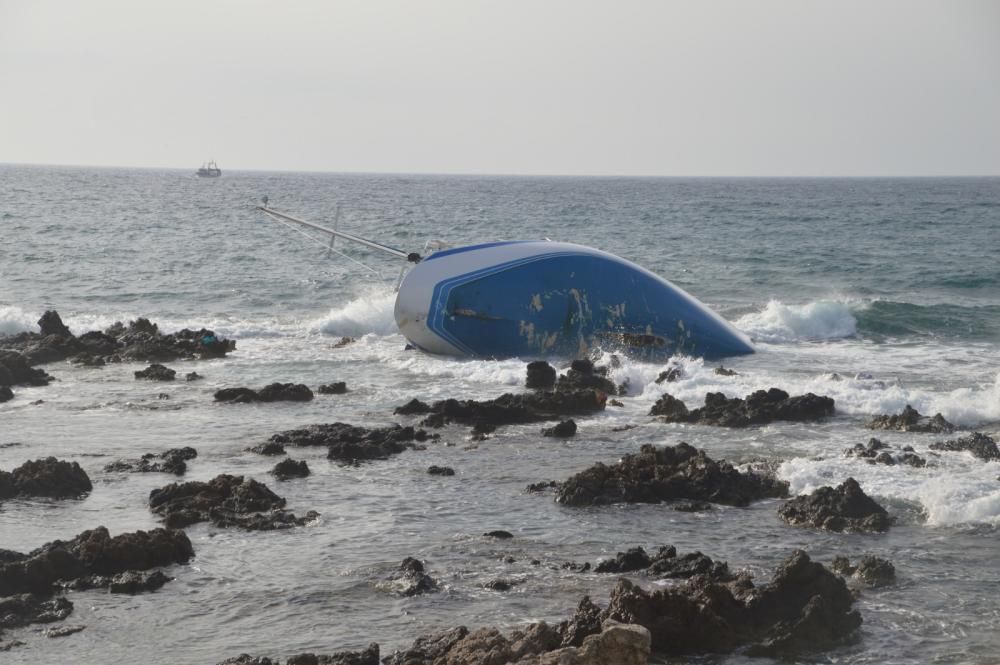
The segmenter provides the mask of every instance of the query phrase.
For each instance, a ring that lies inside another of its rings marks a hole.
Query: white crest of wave
[[[29,313],[17,306],[0,306],[0,335],[11,335],[23,332],[38,332],[39,328],[37,322],[39,315]]]
[[[757,341],[773,343],[781,343],[838,339],[855,336],[857,332],[856,321],[847,303],[832,301],[821,301],[800,305],[786,305],[777,300],[770,300],[762,311],[745,315],[736,322],[736,326]]]
[[[356,337],[371,333],[384,336],[399,333],[394,316],[395,292],[376,291],[354,299],[339,307],[333,308],[324,316],[310,323],[309,328],[325,334]]]

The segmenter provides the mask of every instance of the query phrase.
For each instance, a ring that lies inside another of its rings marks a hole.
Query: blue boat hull
[[[599,250],[568,243],[526,241],[470,246],[434,253],[410,271],[401,285],[394,312],[401,331],[414,344],[432,353],[486,357],[582,356],[596,347],[653,359],[679,354],[715,359],[754,352],[749,339],[716,314],[677,286],[630,262]]]

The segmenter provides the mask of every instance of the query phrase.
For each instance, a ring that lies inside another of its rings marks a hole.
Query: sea
[[[286,498],[292,512],[318,511],[322,517],[307,526],[278,532],[249,532],[200,524],[187,528],[197,556],[188,564],[169,567],[173,580],[157,592],[133,596],[73,591],[74,612],[64,623],[86,629],[55,640],[33,626],[5,633],[26,643],[0,656],[5,663],[214,663],[241,653],[284,658],[300,652],[329,653],[379,642],[384,656],[429,632],[459,625],[513,629],[535,621],[568,619],[584,594],[604,605],[617,576],[563,570],[562,562],[595,562],[632,547],[676,546],[680,553],[700,551],[764,583],[796,548],[827,564],[836,556],[877,555],[895,564],[896,584],[857,595],[863,625],[855,640],[802,662],[857,664],[1000,663],[1000,463],[929,448],[941,435],[869,431],[867,419],[911,407],[1000,439],[1000,178],[841,179],[550,177],[243,172],[226,170],[220,179],[198,179],[193,171],[4,165],[0,169],[0,335],[34,330],[43,311],[55,308],[75,334],[146,316],[166,331],[205,326],[238,343],[226,359],[168,363],[181,374],[197,370],[203,381],[165,384],[134,380],[139,362],[87,368],[60,362],[43,367],[57,379],[46,387],[22,387],[0,410],[0,469],[49,455],[81,463],[95,485],[81,500],[10,500],[0,504],[0,547],[24,552],[103,524],[114,534],[161,525],[147,507],[149,491],[175,481],[172,475],[105,473],[107,462],[187,445],[198,449],[184,480],[208,480],[223,472],[256,478]],[[570,440],[542,438],[539,425],[503,427],[486,441],[470,442],[468,428],[448,427],[425,449],[354,466],[326,460],[324,449],[289,449],[313,471],[308,478],[279,482],[267,473],[277,460],[246,452],[280,430],[338,421],[371,427],[416,421],[392,412],[409,399],[488,398],[523,389],[526,358],[494,360],[435,357],[408,349],[392,318],[399,262],[361,247],[335,246],[275,223],[253,209],[265,194],[274,208],[413,252],[436,240],[455,245],[495,240],[552,238],[597,247],[640,264],[682,287],[753,338],[757,353],[723,361],[737,376],[716,375],[717,363],[682,357],[683,379],[667,385],[654,382],[666,365],[623,359],[610,376],[630,386],[623,406],[578,420],[579,432]],[[735,464],[770,460],[795,495],[853,478],[897,519],[885,535],[838,534],[788,526],[777,515],[780,499],[687,514],[654,504],[569,508],[524,490],[529,483],[565,478],[598,462],[612,463],[644,444],[671,445],[684,441]],[[738,397],[770,387],[834,397],[837,415],[822,421],[736,429],[660,423],[646,414],[666,390],[694,408],[712,391]],[[350,392],[299,403],[224,405],[212,401],[218,388],[289,382],[317,385],[345,380]],[[441,591],[400,598],[378,584],[408,555],[423,560]],[[874,434],[893,447],[912,446],[927,467],[872,465],[843,453]],[[771,662],[730,653],[666,661],[727,664]],[[517,583],[508,593],[482,587],[496,577]],[[452,478],[427,475],[430,464],[455,468]],[[481,535],[499,528],[515,536],[499,542]],[[645,587],[670,584],[634,576]]]

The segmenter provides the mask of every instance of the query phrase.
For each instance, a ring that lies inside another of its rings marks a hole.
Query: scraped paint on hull
[[[653,358],[684,354],[712,359],[754,353],[750,340],[694,297],[648,270],[608,253],[575,244],[543,241],[519,241],[483,244],[440,251],[429,256],[411,270],[400,285],[394,314],[401,332],[416,346],[434,354],[498,358],[503,357],[580,356],[595,348],[621,351],[632,355]]]

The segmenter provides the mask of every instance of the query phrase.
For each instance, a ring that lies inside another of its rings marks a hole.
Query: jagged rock
[[[556,481],[550,480],[530,484],[527,486],[525,491],[529,493],[536,493],[558,489],[560,484]]]
[[[45,336],[54,335],[68,337],[74,337],[66,326],[65,326],[58,313],[54,310],[49,310],[44,312],[38,322],[41,335]]]
[[[286,455],[286,450],[282,444],[271,441],[246,449],[250,452],[253,452],[259,454],[271,456],[282,455]]]
[[[369,429],[342,423],[316,424],[306,428],[284,431],[271,436],[270,443],[295,446],[328,446],[328,458],[350,462],[364,460],[384,459],[414,447],[414,442],[422,442],[434,437],[428,435],[426,431],[397,425],[384,428]]]
[[[134,372],[135,379],[142,379],[160,381],[173,381],[176,375],[176,371],[160,364],[153,364],[144,370]]]
[[[383,660],[383,665],[431,665],[436,662],[442,662],[452,647],[466,637],[469,633],[468,629],[463,626],[450,629],[426,636],[418,637],[410,648],[403,652],[398,651]]]
[[[836,557],[830,565],[833,571],[845,576],[850,576],[867,586],[873,588],[888,586],[895,583],[895,569],[890,561],[871,555],[866,555],[859,562],[857,566],[852,566],[847,557]]]
[[[43,370],[32,368],[27,358],[19,352],[11,350],[0,350],[0,386],[26,385],[33,386],[44,386],[54,379]],[[0,337],[0,344],[4,343],[4,339]]]
[[[565,416],[588,415],[605,409],[606,395],[598,391],[588,389],[565,392],[538,392],[519,394],[507,393],[495,399],[482,401],[450,399],[436,402],[430,406],[430,414],[421,424],[431,427],[441,427],[451,422],[469,425],[483,424],[490,425],[524,424],[558,419]]]
[[[680,400],[665,392],[650,409],[649,415],[654,416],[662,416],[667,418],[671,421],[682,421],[688,417],[689,412],[685,404]]]
[[[285,665],[379,665],[379,647],[378,643],[372,643],[366,649],[356,652],[345,651],[327,655],[318,655],[311,653],[305,653],[291,656],[285,661]],[[253,657],[248,654],[242,654],[238,656],[222,661],[217,665],[279,665],[278,661],[273,661],[266,657]]]
[[[897,415],[877,415],[867,425],[868,429],[881,430],[891,430],[908,432],[931,433],[952,433],[956,428],[939,413],[931,417],[923,416],[909,405],[906,405],[903,411]]]
[[[858,444],[845,450],[845,455],[849,457],[855,457],[863,459],[872,464],[894,465],[898,463],[916,467],[922,467],[926,465],[926,460],[915,454],[912,450],[904,451],[897,457],[892,454],[888,446],[876,438],[871,438],[866,445]]]
[[[339,394],[345,394],[347,390],[346,382],[341,381],[319,386],[318,390],[319,394],[328,394],[332,395]]]
[[[650,576],[662,579],[685,579],[700,575],[715,581],[726,581],[732,579],[727,563],[718,563],[700,552],[695,552],[678,557],[676,547],[660,547],[654,556],[650,557],[642,547],[632,548],[625,552],[619,552],[615,559],[600,562],[594,569],[597,573],[620,573],[643,571]]]
[[[885,532],[893,522],[885,509],[865,494],[853,478],[849,478],[835,489],[828,486],[820,487],[811,494],[797,497],[786,502],[778,510],[779,516],[790,525],[807,526],[837,532]]]
[[[217,526],[224,527],[235,526],[251,530],[269,530],[300,526],[316,518],[318,514],[310,510],[302,519],[282,509],[286,500],[273,493],[267,486],[252,479],[222,474],[208,482],[194,481],[180,484],[176,483],[151,491],[149,499],[150,508],[154,513],[163,516],[168,527],[178,528],[205,521],[210,521]]]
[[[625,552],[619,552],[614,559],[605,560],[598,563],[594,568],[595,572],[602,573],[619,573],[630,572],[647,568],[653,563],[651,559],[642,547],[630,548]]]
[[[512,533],[504,530],[495,530],[484,533],[483,536],[498,539],[511,539],[514,537]]]
[[[71,590],[86,590],[98,588],[107,589],[110,593],[133,594],[157,590],[172,579],[160,571],[149,573],[134,570],[130,570],[114,575],[90,575],[67,581],[61,581],[56,584],[61,588]]]
[[[744,576],[728,582],[711,582],[697,576],[684,585],[647,592],[625,579],[620,580],[611,594],[609,606],[602,615],[606,619],[641,625],[650,630],[653,651],[666,655],[727,652],[744,645],[750,645],[748,651],[758,655],[790,657],[802,651],[820,650],[835,645],[855,631],[861,622],[860,615],[850,609],[854,599],[842,579],[813,561],[803,552],[797,551],[783,564],[770,583],[757,588]]]
[[[953,440],[931,443],[930,448],[934,450],[951,451],[967,451],[977,458],[985,461],[1000,460],[1000,450],[992,437],[982,433],[975,432],[968,436]]]
[[[714,374],[721,376],[737,376],[738,374],[736,371],[726,368],[720,365],[720,366],[714,369]]]
[[[455,471],[452,468],[433,465],[427,469],[427,473],[431,475],[447,476],[451,476],[455,475]]]
[[[382,588],[407,597],[437,591],[438,587],[437,583],[430,575],[426,573],[424,563],[412,557],[407,557],[402,562],[397,570],[385,580],[378,585]]]
[[[215,401],[230,403],[270,402],[281,401],[310,401],[314,397],[311,389],[302,384],[282,383],[272,383],[257,391],[245,387],[222,389],[213,394]]]
[[[43,595],[31,593],[23,593],[0,598],[0,628],[14,628],[37,623],[50,623],[63,620],[72,613],[73,605],[69,600],[63,597],[50,597]]]
[[[431,412],[431,407],[425,403],[415,398],[412,399],[404,405],[396,408],[393,413],[396,415],[412,415],[425,414]]]
[[[131,570],[147,570],[154,567],[187,562],[194,554],[190,540],[182,531],[162,529],[124,533],[112,538],[104,526],[81,533],[70,541],[54,541],[26,555],[18,555],[18,558],[8,557],[6,562],[0,563],[0,596],[25,593],[50,593],[58,579],[66,582],[91,575],[114,575]]]
[[[557,391],[568,392],[589,389],[597,390],[609,395],[618,395],[618,387],[606,377],[606,369],[600,370],[594,367],[591,361],[584,359],[572,361],[571,367],[565,374],[560,376],[556,384]]]
[[[542,361],[535,361],[527,364],[526,370],[527,376],[526,375],[525,387],[532,389],[550,389],[555,386],[557,374],[556,370],[548,362]]]
[[[270,472],[273,475],[279,480],[287,480],[291,478],[300,478],[310,476],[310,471],[307,464],[304,460],[294,460],[287,458],[277,464]]]
[[[183,475],[186,471],[186,461],[197,457],[197,452],[192,446],[167,450],[158,454],[148,453],[137,459],[125,459],[110,463],[105,466],[104,470],[110,472],[156,472],[171,473],[177,475]]]
[[[743,507],[756,499],[787,497],[787,483],[756,473],[741,473],[724,461],[716,462],[691,446],[683,442],[675,446],[656,447],[648,444],[642,446],[639,453],[624,456],[619,463],[609,466],[599,463],[561,483],[557,492],[556,501],[573,506],[594,505],[627,502],[652,503],[681,499],[690,499]]]
[[[92,484],[86,473],[77,462],[69,462],[58,460],[53,457],[26,462],[9,473],[0,470],[0,500],[17,496],[30,497],[68,498],[82,496],[92,490]]]
[[[674,382],[683,378],[683,370],[679,367],[672,367],[661,372],[655,381],[658,384]]]
[[[704,406],[690,411],[675,404],[675,400],[658,407],[665,411],[662,415],[651,411],[651,415],[658,415],[666,422],[682,422],[729,427],[745,427],[765,424],[776,421],[811,421],[834,415],[834,399],[812,393],[791,397],[786,392],[776,388],[772,388],[767,391],[759,390],[744,398],[728,398],[722,393],[707,393]]]
[[[577,429],[577,424],[571,419],[559,423],[552,427],[541,430],[544,437],[568,438],[575,436]]]

